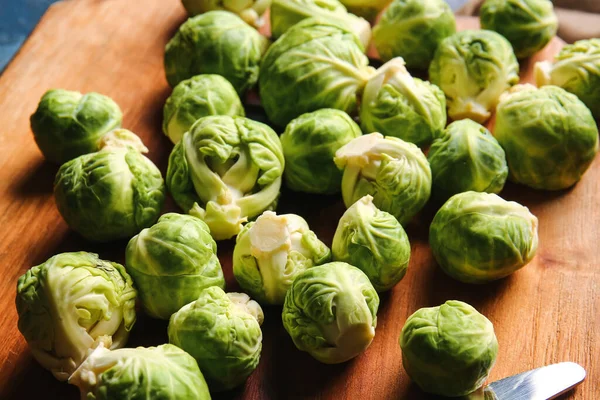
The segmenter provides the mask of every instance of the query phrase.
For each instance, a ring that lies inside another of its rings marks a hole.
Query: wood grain
[[[411,383],[402,367],[398,336],[406,318],[419,307],[438,305],[449,299],[460,299],[473,305],[494,323],[500,346],[499,357],[489,379],[494,380],[539,366],[568,360],[580,363],[589,371],[587,380],[564,399],[600,399],[600,346],[597,328],[600,324],[600,254],[597,247],[600,236],[600,211],[597,206],[600,189],[600,162],[598,158],[579,184],[572,189],[554,193],[540,192],[509,184],[501,196],[528,206],[540,221],[540,246],[534,262],[505,280],[482,286],[464,285],[445,276],[436,265],[427,244],[428,229],[434,210],[426,209],[407,228],[413,249],[408,274],[391,292],[382,296],[376,337],[369,350],[354,360],[338,366],[321,365],[305,353],[297,351],[281,325],[279,307],[267,308],[264,329],[264,348],[261,363],[244,387],[214,397],[221,399],[428,399]],[[163,74],[163,47],[186,17],[178,1],[145,0],[142,7],[126,1],[108,0],[66,1],[52,6],[0,79],[0,274],[0,399],[77,399],[77,388],[59,382],[35,362],[17,328],[17,317],[14,304],[16,281],[25,270],[59,252],[81,250],[98,252],[105,259],[123,262],[125,241],[101,245],[91,244],[69,231],[56,209],[51,191],[57,167],[45,162],[34,143],[28,120],[42,94],[50,87],[99,92],[111,96],[124,110],[124,126],[139,134],[150,149],[150,157],[164,173],[172,145],[161,133],[162,106],[170,91]],[[278,211],[302,214],[321,238],[330,245],[337,221],[345,209],[339,198],[293,194],[284,190]],[[166,341],[166,323],[147,318],[140,312],[129,345],[157,345]],[[232,241],[218,243],[229,291],[238,289],[231,272]],[[543,53],[546,57],[562,46],[557,40]],[[462,26],[476,25],[476,21],[462,21]],[[164,211],[176,209],[170,200]]]

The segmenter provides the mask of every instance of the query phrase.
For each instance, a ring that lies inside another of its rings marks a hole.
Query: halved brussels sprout
[[[598,151],[598,129],[590,110],[574,95],[556,86],[547,86],[537,89],[531,85],[520,85],[502,98],[497,108],[495,130],[494,134],[505,151],[509,169],[509,180],[538,189],[557,190],[568,188],[579,181],[594,159]]]
[[[323,109],[304,114],[290,122],[287,126],[285,131],[280,137],[286,164],[284,176],[287,185],[290,189],[301,192],[331,194],[339,192],[342,178],[342,174],[333,161],[336,151],[341,147],[362,134],[359,126],[345,112],[334,109]]]
[[[434,141],[428,152],[428,160],[430,164],[432,173],[432,195],[439,203],[443,203],[455,194],[468,191],[499,193],[503,188],[508,175],[508,168],[504,151],[498,142],[485,127],[471,120],[467,119],[451,123],[440,137]]]
[[[225,281],[217,253],[217,247],[208,227],[202,220],[193,216],[168,213],[161,216],[156,224],[149,228],[143,230],[129,241],[126,250],[126,269],[132,276],[138,290],[142,305],[147,314],[155,318],[166,319],[185,305],[197,299],[204,288],[214,286],[225,289]]]
[[[328,247],[320,241],[302,217],[292,214],[278,215],[267,210],[253,222],[247,223],[237,237],[233,255],[233,273],[241,288],[261,303],[270,304],[283,304],[286,294],[294,279],[301,273],[312,266],[322,264],[330,260],[331,253]]]
[[[79,387],[82,399],[107,400],[123,399],[136,400],[162,399],[177,400],[210,400],[211,398],[207,385],[197,363],[192,356],[175,346],[167,344],[154,347],[142,347],[121,349],[110,351],[101,345],[95,349],[69,379],[69,383]]]
[[[382,60],[387,61],[395,57],[400,57],[404,58],[408,67],[424,70],[428,68],[433,58],[436,49],[442,40],[456,32],[456,25],[454,15],[448,3],[443,0],[394,0],[383,14],[379,22],[373,30],[373,41]]]
[[[585,40],[581,40],[569,45],[565,46],[555,58],[553,63],[546,61],[535,63],[535,78],[538,86],[553,85],[558,86],[575,95],[588,107],[596,119],[600,121],[600,38]]]
[[[515,202],[505,200],[495,194],[475,192],[471,191],[458,194],[450,198],[437,212],[430,227],[429,240],[433,255],[444,272],[455,279],[467,283],[485,283],[506,277],[529,263],[535,255],[538,245],[538,220],[527,208]]]
[[[110,98],[94,92],[83,94],[79,92],[60,89],[53,89],[46,92],[41,99],[35,112],[30,118],[31,127],[37,145],[46,159],[54,163],[60,164],[82,155],[98,151],[98,141],[107,133],[121,126],[122,116],[121,108]]]
[[[267,125],[242,117],[210,116],[199,119],[175,146],[170,156],[167,173],[167,185],[176,203],[186,212],[203,219],[209,227],[212,235],[216,240],[228,239],[238,234],[244,222],[259,215],[264,211],[275,207],[281,185],[284,163],[284,159],[280,140],[276,133]]]
[[[25,338],[34,358],[45,368],[51,371],[58,380],[65,381],[85,359],[89,350],[101,343],[112,349],[124,346],[136,319],[135,308],[136,293],[131,278],[120,264],[102,260],[95,254],[83,252],[73,252],[55,255],[43,263],[31,268],[19,278],[17,286],[16,306],[19,317],[18,328]]]
[[[191,18],[181,25],[177,33],[166,45],[164,61],[167,81],[173,87],[182,81],[200,74],[217,74],[226,78],[234,87],[238,94],[242,94],[255,85],[258,78],[260,61],[270,42],[235,14],[225,11],[211,11]]]
[[[171,317],[168,328],[169,342],[183,349],[195,358],[208,383],[210,390],[216,392],[231,389],[243,383],[258,365],[262,348],[262,332],[260,326],[264,319],[262,310],[258,304],[243,293],[226,293],[220,288],[214,286],[205,289],[196,301],[183,307]]]
[[[290,29],[268,49],[260,67],[259,86],[261,101],[269,120],[277,126],[284,126],[293,119],[305,113],[324,108],[336,108],[351,114],[356,111],[360,92],[374,71],[364,53],[364,48],[352,31],[330,22],[310,18],[301,21]]]
[[[409,222],[412,217],[418,213],[428,201],[431,190],[431,171],[427,159],[421,150],[415,145],[394,137],[385,137],[379,133],[372,133],[354,139],[337,151],[334,160],[337,166],[344,171],[342,181],[342,194],[345,206],[349,207],[362,197],[368,194],[373,197],[373,202],[376,207],[393,215],[403,225]]]
[[[245,111],[239,97],[231,83],[221,76],[212,74],[198,75],[177,84],[171,95],[166,101],[163,111],[163,131],[171,140],[174,144],[178,143],[185,132],[199,119],[206,116],[214,115],[245,116]]]
[[[444,94],[438,87],[427,82],[411,76],[404,65],[404,60],[399,57],[384,64],[368,82],[363,93],[360,114],[362,129],[366,132],[379,132],[387,136],[397,137],[406,141],[422,146],[430,145],[431,140],[439,136],[446,125],[446,104]]]
[[[389,290],[394,286],[405,276],[410,258],[410,245],[408,237],[402,226],[394,216],[384,211],[379,210],[373,203],[373,198],[369,195],[365,195],[346,210],[339,222],[333,239],[332,252],[334,260],[346,262],[361,269],[367,276],[377,291],[381,292]]]
[[[491,116],[491,112],[496,106],[502,93],[506,91],[519,82],[519,65],[509,42],[502,36],[496,32],[484,30],[465,30],[457,33],[443,40],[437,49],[429,69],[430,80],[444,91],[449,109],[447,114],[454,120],[469,118],[479,123],[483,123]]]
[[[271,4],[271,0],[182,0],[183,5],[190,16],[193,16],[215,10],[222,10],[231,12],[237,14],[247,23],[255,27],[259,27],[263,25],[263,20],[262,16]]]
[[[354,14],[362,17],[370,21],[374,21],[377,15],[389,4],[391,0],[339,0],[343,5],[348,8],[349,11]]]
[[[328,364],[342,363],[355,357],[368,348],[375,336],[376,316],[379,304],[379,297],[366,275],[359,269],[343,262],[332,262],[307,269],[293,281],[292,286],[287,293],[282,313],[283,325],[292,338],[297,348],[308,353],[319,361]]]
[[[411,378],[424,392],[451,397],[463,396],[473,392],[482,386],[496,361],[498,350],[498,344],[493,325],[487,318],[470,305],[461,301],[451,300],[440,306],[419,309],[408,318],[402,330],[399,341],[402,352],[403,367]]]
[[[558,20],[554,12],[553,5],[550,0],[485,0],[480,9],[481,28],[498,32],[510,42],[518,59],[522,59],[531,56],[546,46],[556,34],[558,27]]]

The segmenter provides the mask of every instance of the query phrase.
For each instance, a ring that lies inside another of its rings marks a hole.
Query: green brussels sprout
[[[431,171],[427,159],[421,150],[415,145],[394,137],[385,137],[379,133],[371,133],[352,140],[337,151],[334,161],[339,168],[343,169],[342,188],[343,203],[348,207],[367,194],[373,196],[373,202],[376,207],[393,215],[403,225],[407,223],[422,209],[429,199],[431,190]]]
[[[438,87],[420,79],[411,77],[405,66],[403,58],[396,58],[383,65],[367,83],[363,93],[360,114],[362,129],[366,132],[379,132],[387,136],[393,136],[421,146],[429,145],[433,139],[441,134],[447,122],[445,95]]]
[[[82,399],[99,400],[113,400],[117,399],[140,400],[186,400],[190,399],[205,400],[211,399],[207,384],[194,358],[174,345],[165,344],[157,347],[143,347],[120,349],[111,351],[102,346],[97,347],[86,359],[78,369],[69,379],[69,383],[79,387]]]
[[[357,15],[366,19],[370,21],[374,21],[376,17],[390,2],[390,0],[340,0],[341,3],[353,14]]]
[[[347,209],[340,220],[334,235],[332,246],[333,260],[346,262],[359,268],[365,273],[377,291],[381,292],[389,290],[405,276],[410,258],[410,245],[408,237],[402,226],[394,216],[384,211],[379,210],[373,203],[373,197],[367,194]]]
[[[56,175],[54,185],[54,194],[58,209],[70,228],[92,241],[102,242],[131,237],[142,229],[155,223],[159,216],[165,199],[164,181],[158,168],[147,158],[140,153],[139,148],[128,146],[128,141],[121,138],[134,134],[125,130],[120,136],[108,141],[109,145],[97,152],[80,156],[62,165]]]
[[[17,286],[16,305],[19,318],[17,327],[26,340],[33,356],[43,367],[51,371],[58,380],[65,381],[85,359],[89,350],[101,343],[112,349],[124,346],[136,319],[135,308],[136,293],[131,278],[120,264],[102,260],[95,254],[83,252],[59,253],[41,264],[31,268],[19,278]]]
[[[322,264],[330,260],[331,253],[328,247],[320,241],[302,217],[293,214],[277,215],[273,212],[266,211],[253,222],[246,224],[236,239],[236,243],[233,253],[233,273],[241,288],[261,303],[268,304],[283,304],[285,296],[293,281],[300,273],[313,266]]]
[[[438,86],[444,91],[449,109],[447,114],[454,120],[468,118],[480,123],[485,122],[491,115],[491,111],[495,108],[502,93],[506,91],[519,82],[519,65],[509,42],[496,32],[484,30],[465,30],[457,33],[443,40],[436,51],[432,62],[429,68],[430,81]]]
[[[575,95],[588,107],[596,119],[600,121],[600,38],[585,40],[581,40],[569,45],[565,46],[555,58],[554,63],[547,61],[535,63],[535,78],[538,86],[549,85],[558,86]]]
[[[186,0],[182,0],[182,3],[188,13],[189,17],[216,10],[222,10],[231,12],[237,14],[247,23],[256,27],[263,26],[263,15],[270,5],[271,0]]]
[[[496,31],[507,39],[511,44],[517,58],[521,59],[529,57],[545,47],[556,34],[558,27],[558,20],[554,12],[553,5],[550,0],[485,0],[480,9],[480,20],[482,29]]]
[[[243,383],[258,365],[262,348],[262,332],[260,326],[264,319],[262,310],[258,304],[243,293],[226,293],[218,287],[213,286],[203,290],[197,300],[183,307],[171,317],[168,328],[169,342],[181,348],[195,358],[208,383],[210,390],[216,392],[231,389]]]
[[[410,377],[424,392],[451,397],[463,396],[473,392],[482,386],[496,361],[498,350],[498,343],[492,323],[469,304],[451,299],[440,306],[419,309],[408,318],[402,330],[399,341],[402,352],[403,366]]]
[[[203,289],[210,286],[225,288],[225,281],[217,254],[217,247],[208,227],[202,220],[193,216],[168,213],[161,216],[156,224],[143,230],[129,241],[126,251],[126,267],[137,287],[142,305],[147,314],[155,318],[166,319],[185,305],[197,299]]]
[[[334,109],[323,109],[304,114],[289,123],[280,138],[286,165],[284,176],[287,186],[292,190],[309,193],[330,194],[339,193],[341,184],[342,174],[333,161],[336,151],[353,139],[362,135],[360,128],[345,112]]]
[[[276,39],[283,35],[287,30],[300,21],[313,17],[326,21],[338,23],[342,26],[351,30],[361,42],[366,50],[368,46],[371,38],[371,27],[368,21],[353,14],[349,13],[341,2],[337,0],[273,0],[270,10],[271,28],[272,36]]]
[[[203,219],[209,227],[212,235],[216,240],[228,239],[238,234],[244,222],[259,215],[265,210],[275,208],[279,194],[284,166],[284,159],[280,140],[276,133],[267,125],[242,117],[218,116],[210,116],[199,119],[175,146],[169,158],[166,182],[169,189],[176,203],[186,212]]]
[[[496,113],[495,136],[505,151],[509,169],[509,180],[537,189],[558,190],[570,187],[579,181],[594,159],[598,151],[598,129],[590,111],[576,96],[556,86],[547,86],[537,89],[531,85],[519,85],[513,91],[502,98]]]
[[[54,163],[61,164],[81,155],[98,151],[98,141],[107,133],[121,125],[122,113],[118,105],[109,97],[96,93],[82,94],[78,92],[59,89],[54,89],[46,92],[41,99],[35,112],[30,116],[30,122],[36,143],[46,159]]]
[[[213,115],[245,116],[245,111],[238,95],[231,83],[220,75],[208,74],[206,75],[198,75],[180,82],[174,89],[172,94],[166,101],[163,111],[163,131],[171,140],[174,144],[178,143],[183,135],[193,124],[197,120],[203,117]]]
[[[238,93],[242,94],[255,85],[258,78],[260,61],[270,42],[235,14],[225,11],[211,11],[191,18],[181,25],[177,34],[166,44],[164,62],[167,81],[173,87],[182,81],[200,74],[217,74],[223,76],[231,83]]]
[[[336,108],[351,114],[357,110],[359,93],[374,71],[364,53],[364,47],[351,31],[331,22],[320,21],[310,18],[301,21],[286,32],[267,51],[261,65],[259,79],[259,89],[262,104],[270,121],[278,126],[284,126],[293,119],[305,113],[324,108]]]
[[[515,202],[509,202],[494,194],[469,191],[457,194],[450,198],[437,212],[430,227],[429,240],[434,257],[444,272],[455,279],[467,283],[485,283],[506,277],[529,263],[535,255],[538,245],[538,220],[527,208]]]
[[[379,304],[379,297],[366,275],[359,269],[343,262],[332,262],[307,269],[294,280],[286,295],[282,313],[283,324],[298,349],[307,352],[321,363],[332,364],[345,362],[357,356],[368,348],[375,336],[376,316]]]
[[[443,203],[455,194],[468,191],[499,193],[503,188],[508,175],[508,168],[504,151],[498,142],[485,127],[469,119],[452,122],[445,130],[443,135],[434,141],[429,150],[428,157],[432,174],[432,195],[438,202]]]
[[[442,40],[456,32],[456,25],[454,15],[449,5],[443,0],[394,0],[383,14],[379,22],[373,30],[373,42],[382,60],[387,61],[395,57],[400,57],[404,58],[408,67],[426,70],[432,61],[435,51]]]

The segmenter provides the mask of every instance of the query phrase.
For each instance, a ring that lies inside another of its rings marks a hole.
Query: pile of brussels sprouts
[[[519,83],[519,59],[529,57],[545,46],[556,33],[556,18],[549,0],[487,0],[480,11],[483,30],[457,31],[452,11],[443,0],[398,0],[388,1],[286,0],[228,1],[182,0],[190,15],[166,46],[164,63],[167,80],[174,90],[164,105],[163,132],[174,144],[165,176],[143,153],[148,151],[137,135],[121,127],[122,111],[105,95],[56,89],[45,93],[30,121],[35,140],[47,161],[61,164],[53,186],[57,207],[69,227],[90,241],[108,242],[127,238],[124,266],[88,252],[60,253],[27,271],[18,281],[18,326],[37,361],[59,379],[79,386],[84,397],[94,399],[208,399],[212,393],[240,386],[260,363],[264,306],[280,306],[282,323],[297,348],[324,363],[344,363],[366,350],[375,337],[380,293],[390,290],[407,274],[412,248],[405,227],[424,222],[416,217],[428,203],[437,210],[429,228],[429,241],[436,261],[446,274],[465,283],[482,284],[508,276],[532,261],[538,246],[538,220],[526,207],[498,196],[507,180],[541,190],[565,190],[580,180],[598,152],[598,130],[594,117],[600,117],[600,40],[594,39],[566,46],[553,62],[535,66],[539,88]],[[492,323],[467,303],[451,300],[440,306],[419,309],[407,319],[399,338],[405,371],[425,392],[459,397],[481,388],[497,358],[498,344]],[[301,215],[276,213],[282,185],[293,191],[314,194],[314,208],[322,195],[340,195],[347,210],[340,218],[330,246],[315,234]],[[124,348],[136,319],[136,301],[147,315],[168,321],[169,344],[146,348]],[[232,263],[234,276],[243,293],[227,292],[216,241],[235,238]],[[247,94],[257,88],[269,125],[246,116]],[[371,42],[385,63],[376,70],[364,53]],[[167,191],[182,211],[161,215]],[[272,38],[257,31],[269,6]],[[495,111],[496,121],[493,134],[482,125]],[[429,82],[412,76],[411,71],[429,71]],[[376,15],[382,12],[378,23],[370,30]]]

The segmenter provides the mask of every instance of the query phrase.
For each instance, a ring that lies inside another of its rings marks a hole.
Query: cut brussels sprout
[[[266,125],[243,117],[209,116],[198,120],[174,148],[170,156],[167,173],[167,185],[176,203],[186,212],[203,219],[209,227],[212,235],[216,240],[228,239],[238,234],[244,222],[259,215],[264,211],[275,207],[281,185],[284,163],[284,159],[280,140],[276,133]]]
[[[402,58],[396,58],[383,65],[367,83],[362,98],[360,115],[362,129],[366,132],[379,132],[384,135],[396,137],[421,146],[429,145],[433,139],[440,135],[446,124],[446,104],[444,94],[438,87],[420,79],[412,77],[406,69]]]
[[[171,140],[174,144],[178,143],[185,132],[200,118],[213,115],[245,116],[245,111],[239,97],[231,83],[221,76],[212,74],[198,75],[178,83],[170,97],[166,101],[163,112],[163,131]]]
[[[531,85],[520,85],[501,99],[496,115],[495,136],[505,151],[509,169],[509,180],[538,189],[557,190],[568,188],[579,181],[594,159],[598,151],[598,129],[590,110],[574,95],[556,86],[547,86],[537,89]]]
[[[260,68],[259,85],[261,100],[269,120],[276,125],[283,127],[293,119],[305,113],[325,108],[336,108],[351,114],[357,110],[358,99],[364,86],[375,70],[368,65],[368,59],[364,53],[364,47],[351,31],[332,22],[326,22],[310,18],[301,21],[290,29],[273,44],[266,53]]]
[[[216,10],[222,10],[231,12],[237,14],[247,23],[256,27],[262,26],[264,22],[262,16],[271,4],[271,0],[182,0],[183,5],[190,16],[195,16],[204,13]]]
[[[122,113],[118,105],[109,97],[96,93],[82,94],[78,92],[59,89],[53,89],[46,92],[41,99],[35,112],[30,118],[31,128],[36,142],[44,157],[54,163],[61,164],[79,156],[97,151],[99,140],[107,133],[121,125]]]
[[[373,41],[382,60],[387,61],[395,57],[400,57],[404,58],[408,67],[426,70],[429,66],[436,50],[442,40],[456,32],[456,26],[454,14],[446,1],[442,0],[394,0],[384,12],[379,22],[373,30]]]
[[[491,116],[491,112],[496,106],[502,93],[506,91],[519,82],[519,65],[509,42],[502,36],[496,32],[484,30],[465,30],[457,33],[443,40],[437,49],[429,69],[430,80],[444,91],[449,109],[447,114],[454,120],[469,118],[476,122],[483,123]]]
[[[389,4],[391,0],[339,0],[343,5],[348,8],[349,11],[354,14],[362,17],[370,21],[374,21],[377,15]]]
[[[438,203],[443,203],[455,194],[468,191],[499,193],[503,188],[508,175],[508,168],[504,151],[498,142],[485,127],[469,119],[452,122],[440,137],[434,141],[428,152],[428,159],[432,173],[432,195]]]
[[[132,400],[148,400],[153,399],[186,400],[190,399],[203,400],[210,400],[211,398],[207,385],[196,361],[187,353],[175,346],[167,344],[156,347],[142,347],[122,349],[110,351],[101,345],[91,352],[85,361],[69,379],[69,383],[79,387],[82,399],[105,400],[127,399]]]
[[[225,11],[211,11],[191,18],[181,25],[177,33],[166,45],[164,61],[167,81],[173,87],[182,81],[201,74],[217,74],[223,76],[231,83],[238,93],[242,94],[255,85],[258,78],[260,61],[270,42],[235,14]]]
[[[183,307],[171,317],[168,328],[169,342],[181,348],[195,358],[208,383],[210,390],[216,392],[231,389],[243,383],[258,365],[262,347],[262,332],[260,327],[264,318],[262,310],[259,305],[245,294],[237,293],[227,293],[214,285],[204,290],[196,301]]]
[[[485,0],[480,9],[480,19],[482,29],[496,31],[507,39],[511,44],[517,57],[521,59],[531,56],[546,46],[556,34],[558,27],[558,20],[554,12],[553,5],[550,0]]]
[[[535,63],[535,78],[538,86],[549,85],[558,86],[575,95],[588,107],[596,119],[600,121],[600,38],[595,39],[583,40],[565,46],[555,58],[554,63],[547,61]]]
[[[17,286],[16,306],[19,317],[18,328],[26,340],[33,356],[43,367],[51,371],[58,380],[65,381],[85,359],[88,351],[100,343],[114,349],[124,346],[136,319],[135,308],[136,293],[131,278],[120,264],[102,260],[95,254],[83,252],[73,252],[55,255],[42,264],[32,267],[19,278]]]
[[[498,350],[498,343],[492,323],[469,304],[451,299],[440,306],[419,309],[407,319],[400,336],[400,343],[404,368],[412,380],[425,392],[450,397],[463,396],[473,392],[482,386],[496,361]]]
[[[332,252],[335,261],[343,261],[359,268],[365,273],[377,291],[381,292],[389,290],[394,286],[405,276],[410,258],[410,245],[408,237],[404,229],[394,216],[384,211],[379,210],[373,203],[373,199],[370,195],[366,195],[348,208],[340,220],[333,239]]]
[[[348,207],[367,194],[373,196],[373,203],[376,207],[393,215],[403,225],[409,222],[412,217],[418,213],[428,201],[431,190],[431,171],[427,159],[421,150],[415,145],[394,137],[385,137],[379,133],[371,133],[352,140],[337,151],[334,161],[339,168],[343,169],[342,188],[343,203]]]
[[[527,208],[515,202],[505,200],[495,194],[475,192],[470,191],[458,194],[450,198],[437,212],[430,227],[429,240],[433,255],[444,272],[455,279],[467,283],[484,283],[503,278],[522,268],[532,260],[538,247],[538,220]]]
[[[197,299],[204,288],[214,286],[225,289],[225,281],[217,254],[217,247],[208,227],[202,220],[193,216],[169,213],[161,216],[156,224],[142,231],[131,239],[126,249],[126,268],[133,278],[139,293],[142,305],[146,313],[154,318],[167,319],[185,305]]]
[[[286,296],[282,314],[283,325],[292,338],[297,348],[308,353],[319,361],[328,364],[342,363],[355,357],[367,349],[375,336],[376,316],[379,304],[379,297],[366,275],[359,269],[343,262],[332,262],[307,269],[295,279]]]
[[[340,191],[342,174],[333,161],[336,151],[341,147],[362,134],[359,126],[345,112],[334,109],[324,109],[304,114],[289,123],[285,131],[280,137],[286,164],[284,175],[287,187],[295,191],[311,193],[333,194]]]

